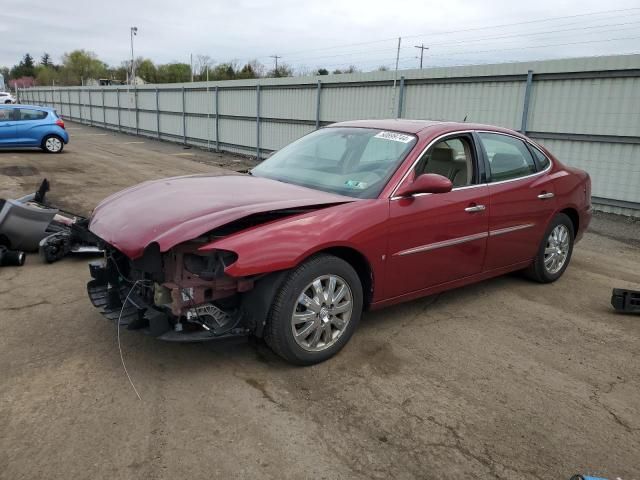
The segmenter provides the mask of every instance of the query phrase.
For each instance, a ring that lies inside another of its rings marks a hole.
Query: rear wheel
[[[525,272],[528,277],[541,283],[550,283],[560,278],[566,269],[570,261],[572,253],[575,233],[572,222],[568,216],[562,213],[558,213],[550,223],[546,231],[535,259],[529,268]]]
[[[48,135],[43,139],[41,147],[45,152],[50,153],[61,153],[64,147],[64,142],[59,136],[55,135]]]
[[[362,285],[356,272],[347,262],[334,256],[322,254],[311,258],[291,272],[274,298],[265,331],[265,340],[274,351],[289,362],[300,365],[309,365],[321,362],[333,356],[346,344],[356,328],[362,312],[363,298]]]

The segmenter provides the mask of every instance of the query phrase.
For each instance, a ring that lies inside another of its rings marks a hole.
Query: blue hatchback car
[[[69,135],[65,129],[64,122],[58,116],[54,109],[46,107],[26,105],[0,105],[0,148],[31,147],[38,147],[49,153],[60,153],[69,140]]]

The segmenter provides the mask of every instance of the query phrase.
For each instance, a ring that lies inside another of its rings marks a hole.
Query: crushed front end
[[[171,341],[201,341],[232,336],[246,335],[256,331],[255,324],[246,310],[242,308],[243,294],[252,290],[257,278],[233,278],[224,273],[226,267],[236,260],[236,253],[218,250],[202,253],[197,250],[202,244],[196,241],[191,241],[176,246],[164,254],[155,243],[146,248],[142,257],[132,260],[114,247],[105,244],[105,258],[90,264],[91,281],[87,285],[89,297],[94,306],[107,318],[132,330],[139,329],[161,339]]]

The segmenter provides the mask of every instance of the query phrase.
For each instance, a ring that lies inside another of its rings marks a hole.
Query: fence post
[[[92,108],[91,91],[92,90],[88,89],[89,107],[89,125],[92,126],[93,126]]]
[[[81,87],[78,91],[77,89],[78,95],[79,115],[79,120],[82,125],[83,122],[83,114],[82,110],[83,106],[82,99],[82,90]]]
[[[117,122],[118,132],[121,132],[121,121],[120,102],[120,89],[116,88],[117,104]]]
[[[219,89],[217,85],[215,87],[215,128],[216,148],[216,152],[220,152],[219,145],[219,97],[218,93]]]
[[[524,134],[526,133],[528,118],[528,112],[532,86],[533,76],[533,71],[528,69],[527,75],[523,107],[521,126],[520,132]]]
[[[107,129],[106,128],[106,113],[105,96],[105,92],[103,87],[101,90],[102,116],[103,114],[103,128]]]
[[[155,89],[155,94],[156,114],[156,122],[157,138],[160,139],[160,119],[159,98],[159,91],[157,87]]]
[[[134,98],[135,118],[135,130],[137,136],[139,133],[139,124],[138,103],[138,97],[137,84],[134,84]]]
[[[184,145],[187,145],[186,122],[186,111],[185,92],[185,88],[183,84],[182,89],[182,112],[183,134],[183,141]]]
[[[405,77],[401,76],[400,80],[399,91],[398,103],[397,114],[397,118],[402,118],[403,112],[404,88],[405,90]]]
[[[320,125],[320,116],[321,94],[321,80],[318,80],[317,83],[316,104],[316,108],[315,129],[319,129]]]
[[[260,86],[258,83],[256,86],[256,160],[260,162]]]

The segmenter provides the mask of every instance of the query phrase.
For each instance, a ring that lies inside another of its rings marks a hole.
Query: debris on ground
[[[614,288],[612,292],[611,303],[615,310],[622,313],[636,313],[640,314],[640,291],[637,291],[625,289]]]
[[[21,251],[17,250],[9,250],[7,247],[0,245],[0,267],[5,266],[23,266],[25,259],[25,253]]]
[[[61,210],[46,203],[45,197],[50,188],[48,180],[44,179],[36,192],[17,199],[0,199],[0,245],[4,246],[7,251],[14,250],[20,251],[24,264],[24,251],[31,252],[39,251],[44,260],[51,263],[73,253],[84,254],[98,254],[102,252],[98,244],[98,239],[89,232],[87,218]],[[14,258],[13,254],[8,254],[10,258]]]

